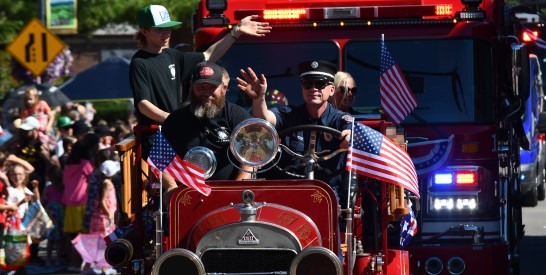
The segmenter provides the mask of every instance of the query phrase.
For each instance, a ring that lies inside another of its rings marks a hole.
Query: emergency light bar
[[[370,6],[364,7],[360,6],[356,7],[330,7],[304,8],[300,7],[296,8],[270,8],[263,10],[239,10],[234,12],[236,20],[240,20],[248,15],[257,14],[261,14],[264,19],[270,21],[314,21],[340,19],[406,19],[410,18],[417,19],[440,19],[453,18],[455,14],[451,4],[436,4],[438,5],[406,6]]]
[[[437,186],[456,185],[461,185],[468,186],[477,184],[478,174],[477,176],[477,171],[473,170],[468,171],[444,172],[434,174],[433,180],[433,184]]]

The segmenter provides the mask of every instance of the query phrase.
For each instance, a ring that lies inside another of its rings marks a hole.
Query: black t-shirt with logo
[[[196,146],[203,146],[213,151],[217,161],[217,168],[210,180],[223,180],[232,179],[237,175],[238,171],[227,159],[231,134],[237,125],[244,120],[251,118],[250,114],[243,108],[230,102],[226,101],[225,105],[218,117],[213,119],[199,119],[192,113],[189,105],[170,114],[162,125],[162,132],[178,155],[183,158],[187,151]]]
[[[143,100],[147,100],[160,109],[170,113],[178,109],[188,93],[191,73],[197,63],[204,61],[204,55],[200,52],[183,52],[176,49],[166,48],[160,53],[151,53],[144,50],[137,51],[131,59],[129,75],[130,85],[132,90],[137,118],[140,125],[146,125],[159,124],[140,113],[138,109],[138,103]]]

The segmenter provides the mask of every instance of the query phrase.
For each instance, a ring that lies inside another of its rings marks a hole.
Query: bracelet
[[[240,37],[239,29],[239,25],[237,25],[230,31],[230,35],[236,40]]]

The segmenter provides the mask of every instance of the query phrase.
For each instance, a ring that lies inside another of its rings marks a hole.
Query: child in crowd
[[[120,170],[120,164],[118,161],[110,160],[106,160],[100,165],[100,169],[102,180],[99,187],[100,193],[98,199],[98,205],[94,209],[92,213],[90,227],[90,233],[99,233],[103,238],[115,230],[114,215],[117,210],[116,192],[113,184],[112,179]],[[103,274],[116,274],[116,270],[109,266],[95,266],[95,268],[101,268]]]
[[[63,193],[64,186],[62,181],[63,175],[62,168],[58,165],[51,165],[48,169],[47,174],[50,184],[46,186],[43,197],[43,201],[46,210],[53,223],[53,229],[47,237],[47,256],[46,265],[56,264],[57,265],[61,265],[68,249],[66,246],[65,235],[63,231],[64,207],[65,207],[61,200]],[[53,250],[56,250],[57,254],[55,259],[53,259]]]
[[[35,116],[40,123],[40,130],[45,134],[50,135],[55,115],[48,104],[44,101],[40,99],[38,91],[35,87],[29,87],[25,92],[23,97],[22,108],[20,112],[20,117],[23,121],[27,116]]]

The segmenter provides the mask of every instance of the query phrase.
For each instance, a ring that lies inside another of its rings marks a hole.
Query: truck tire
[[[526,193],[525,196],[524,206],[528,206],[533,207],[538,205],[538,187],[534,187],[529,190],[530,191]]]
[[[546,176],[544,172],[544,170],[542,170],[538,179],[538,185],[537,189],[538,195],[537,197],[539,201],[543,201],[546,196],[546,190],[544,187],[544,181],[546,180]]]

